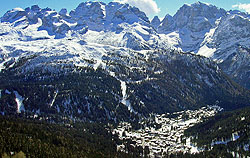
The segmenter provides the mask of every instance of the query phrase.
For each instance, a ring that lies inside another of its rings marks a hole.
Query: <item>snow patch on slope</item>
[[[207,45],[202,46],[200,49],[199,49],[197,54],[200,55],[207,57],[213,57],[214,53],[216,50],[216,48],[208,48]]]
[[[226,144],[232,141],[235,141],[240,138],[240,134],[239,136],[238,132],[234,132],[233,134],[232,132],[232,137],[229,139],[223,139],[223,138],[220,140],[214,141],[210,144],[213,146],[219,144]]]
[[[6,89],[5,92],[7,94],[11,94],[11,92],[10,91]]]
[[[25,113],[25,108],[23,102],[24,98],[16,91],[14,91],[14,93],[16,97],[15,102],[16,100],[17,106],[17,113],[21,113],[23,110]]]
[[[55,94],[52,101],[50,105],[50,107],[52,107],[54,103],[59,91],[57,89],[54,94]]]
[[[125,81],[121,81],[120,79],[122,94],[122,98],[121,103],[127,106],[129,111],[132,113],[136,113],[131,105],[130,101],[128,100],[128,96],[126,90],[127,92],[127,88],[126,83]]]
[[[196,146],[192,144],[191,139],[192,138],[187,138],[186,141],[186,146],[190,147],[191,148],[190,151],[191,154],[198,153],[199,153],[198,147],[196,147]]]

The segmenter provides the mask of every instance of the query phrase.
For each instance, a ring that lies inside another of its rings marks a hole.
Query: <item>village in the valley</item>
[[[126,122],[121,123],[113,132],[119,135],[119,139],[123,140],[125,139],[129,139],[136,142],[135,146],[141,146],[142,148],[149,147],[149,157],[161,157],[166,154],[169,154],[179,152],[184,152],[195,153],[203,150],[198,148],[191,142],[191,137],[188,138],[184,137],[184,131],[189,128],[209,117],[214,116],[217,112],[223,110],[217,106],[208,106],[202,108],[198,110],[193,110],[195,111],[190,110],[178,112],[171,114],[153,115],[150,120],[144,121],[139,122],[145,127],[138,130],[133,130],[131,124]],[[118,150],[124,151],[125,145],[118,145]],[[151,126],[147,126],[149,121]]]

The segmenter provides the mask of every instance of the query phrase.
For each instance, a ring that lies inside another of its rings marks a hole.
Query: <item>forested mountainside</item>
[[[4,70],[0,73],[1,105],[1,112],[6,115],[19,113],[31,116],[35,114],[40,116],[55,115],[72,119],[99,121],[103,121],[108,120],[113,121],[132,120],[136,118],[145,117],[152,113],[162,113],[171,112],[188,109],[195,109],[210,104],[217,104],[225,109],[230,110],[250,105],[249,104],[249,91],[239,86],[223,73],[214,62],[204,57],[184,53],[160,51],[150,51],[145,54],[131,50],[129,55],[125,56],[116,51],[112,52],[108,52],[103,58],[102,62],[106,65],[106,69],[99,67],[96,70],[90,67],[78,67],[70,65],[66,61],[62,66],[59,62],[55,65],[39,60],[43,56],[24,57],[20,60],[14,63],[13,67]],[[47,65],[50,69],[44,70],[45,66],[41,67],[33,67],[32,71],[24,69],[33,62],[42,62],[36,65]]]
[[[133,130],[140,130],[142,120],[152,121],[151,118],[165,115],[171,116],[164,125],[171,125],[170,129],[178,125],[182,125],[182,131],[186,128],[186,137],[192,137],[193,146],[190,144],[183,147],[203,149],[195,153],[185,152],[172,153],[166,156],[177,157],[228,157],[242,155],[249,155],[249,120],[248,115],[250,103],[250,69],[249,65],[250,49],[249,41],[250,31],[250,15],[239,11],[227,11],[212,5],[199,2],[190,5],[184,4],[174,16],[167,15],[161,22],[157,16],[151,22],[146,14],[135,7],[125,4],[114,2],[106,4],[102,2],[83,2],[75,9],[69,12],[65,8],[58,12],[49,8],[43,9],[36,5],[24,9],[20,8],[15,8],[6,12],[0,20],[0,111],[1,117],[0,152],[6,157],[12,156],[45,157],[147,157],[155,153],[164,157],[163,152],[159,152],[157,147],[138,146],[132,139],[118,139],[117,135],[111,132],[122,124],[132,124]],[[194,115],[187,115],[196,118],[198,122],[193,119],[189,122],[177,117],[182,113],[188,113],[192,110],[202,112],[206,106],[215,106],[224,110],[217,115],[211,114],[205,115],[213,118],[206,118]],[[180,139],[174,140],[171,135],[167,135],[169,143],[175,148],[182,150]],[[155,127],[143,127],[150,141],[154,142]]]
[[[0,132],[1,130],[0,139],[0,152],[3,157],[16,157],[20,156],[22,158],[27,157],[34,158],[53,157],[57,158],[62,157],[87,157],[91,158],[104,157],[121,157],[128,158],[134,155],[138,155],[138,149],[134,148],[134,152],[131,152],[127,154],[116,150],[116,144],[120,144],[121,141],[114,135],[110,131],[108,126],[103,124],[93,123],[76,123],[68,122],[64,124],[60,124],[48,123],[44,121],[26,119],[21,119],[16,117],[12,117],[0,116],[1,123]]]
[[[186,130],[185,133],[186,136],[192,136],[192,142],[198,146],[207,150],[214,148],[234,157],[237,155],[241,155],[250,156],[249,148],[250,136],[249,138],[250,132],[249,134],[250,128],[250,114],[249,116],[250,108],[248,107],[243,109],[222,113],[217,115],[213,117],[209,118],[205,121],[194,126]]]

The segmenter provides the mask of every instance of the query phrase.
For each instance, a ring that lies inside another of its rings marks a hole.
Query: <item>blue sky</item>
[[[139,7],[140,9],[145,11],[151,19],[154,15],[158,15],[161,19],[162,18],[167,14],[174,15],[179,8],[185,3],[190,4],[197,2],[197,0],[116,0],[114,1],[119,1],[129,3],[132,5]],[[13,8],[19,7],[24,9],[33,5],[38,4],[41,8],[45,8],[48,7],[52,9],[54,9],[58,11],[62,8],[67,8],[68,10],[69,11],[75,8],[82,2],[86,2],[86,0],[7,0],[0,4],[0,16],[3,16],[4,13]],[[209,3],[217,6],[218,7],[223,8],[227,10],[236,9],[238,9],[242,11],[248,11],[250,14],[250,0],[199,0],[202,2]],[[108,3],[114,0],[102,0],[102,2]]]

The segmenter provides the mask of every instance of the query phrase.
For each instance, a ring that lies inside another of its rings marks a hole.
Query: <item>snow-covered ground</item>
[[[50,105],[52,107],[55,101],[59,91],[57,90],[54,94],[53,100],[52,101]]]
[[[25,110],[23,102],[24,98],[16,91],[14,91],[14,93],[16,97],[15,102],[16,100],[17,106],[17,113],[21,113],[22,111],[26,111]]]
[[[32,58],[28,65],[24,65],[25,69],[23,72],[32,71],[37,67],[45,67],[50,70],[49,66],[67,65],[83,67],[89,66],[95,69],[99,67],[106,68],[107,66],[103,59],[110,52],[115,50],[121,54],[127,56],[134,55],[127,53],[131,50],[136,51],[159,50],[173,50],[184,51],[194,53],[211,58],[220,64],[233,55],[237,57],[237,53],[245,56],[231,62],[237,63],[228,67],[227,73],[242,72],[237,70],[248,65],[249,51],[249,31],[250,21],[247,15],[239,13],[235,15],[231,12],[227,12],[214,6],[199,2],[191,5],[185,5],[179,9],[174,18],[169,15],[169,21],[165,20],[157,23],[161,29],[154,28],[144,13],[128,5],[114,2],[107,4],[100,2],[84,2],[68,14],[66,10],[58,12],[48,8],[42,9],[37,6],[25,9],[17,8],[9,11],[1,18],[0,29],[0,71],[13,67],[23,58]],[[244,72],[241,74],[233,74],[238,76],[248,74]],[[244,24],[241,28],[240,24]],[[244,52],[240,50],[244,48]]]
[[[130,101],[126,98],[128,97],[127,94],[127,89],[126,82],[122,81],[120,81],[121,83],[122,97],[122,101],[120,102],[127,106],[129,111],[135,113],[135,112],[132,107]]]

